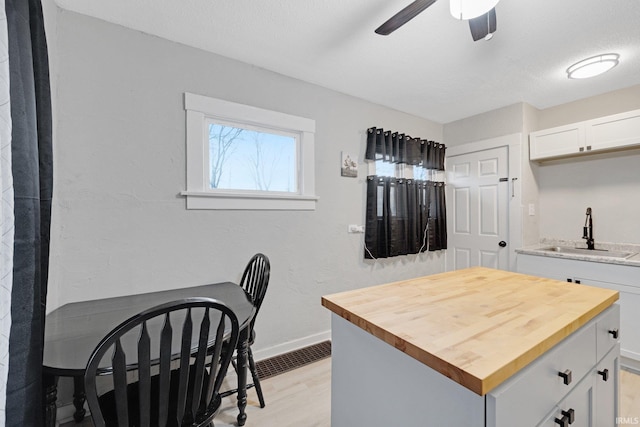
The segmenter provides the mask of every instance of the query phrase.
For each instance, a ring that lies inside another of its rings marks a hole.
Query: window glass
[[[428,173],[429,171],[423,167],[414,165],[413,168],[413,178],[419,180],[427,180],[430,178]]]
[[[379,176],[383,176],[396,177],[397,169],[397,164],[393,163],[386,162],[381,160],[376,160],[375,165],[375,173]]]
[[[241,190],[298,193],[297,172],[298,157],[297,153],[298,139],[296,135],[254,130],[247,127],[218,123],[210,121],[208,126],[209,134],[209,183],[210,189],[228,190]]]

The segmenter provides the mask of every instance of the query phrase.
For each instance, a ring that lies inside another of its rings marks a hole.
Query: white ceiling
[[[209,51],[441,123],[446,123],[523,101],[541,109],[640,83],[640,0],[501,0],[496,7],[498,28],[493,40],[473,42],[467,22],[455,20],[449,13],[448,0],[440,0],[390,36],[378,36],[373,30],[413,0],[202,0],[55,0],[60,7]],[[581,59],[608,51],[621,54],[620,65],[605,75],[586,80],[568,80],[565,73],[566,67]]]

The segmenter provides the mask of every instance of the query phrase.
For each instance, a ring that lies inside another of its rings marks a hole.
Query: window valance
[[[402,163],[424,167],[425,169],[444,170],[444,163],[446,147],[445,144],[434,141],[414,137],[395,131],[385,130],[381,128],[372,127],[367,130],[367,143],[365,155],[365,159],[370,160],[382,160],[386,162],[397,163]]]

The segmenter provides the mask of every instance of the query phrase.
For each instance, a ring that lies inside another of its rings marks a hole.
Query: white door
[[[448,271],[474,266],[480,266],[509,270],[508,226],[509,200],[509,190],[511,185],[508,174],[508,147],[504,146],[475,152],[452,156],[446,159],[447,181],[447,222],[448,234],[447,267]]]

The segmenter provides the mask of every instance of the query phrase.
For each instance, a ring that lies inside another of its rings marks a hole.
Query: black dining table
[[[43,385],[45,392],[44,400],[46,417],[45,425],[53,427],[56,421],[57,382],[59,377],[72,377],[74,382],[74,397],[73,401],[75,408],[74,418],[78,423],[85,417],[84,405],[85,399],[83,376],[89,357],[102,338],[116,326],[133,315],[159,304],[190,297],[204,297],[213,298],[223,302],[234,311],[240,324],[240,334],[237,346],[238,390],[237,396],[239,413],[237,419],[239,427],[246,423],[246,377],[248,343],[250,322],[255,314],[255,309],[249,297],[239,285],[231,282],[224,282],[200,286],[64,304],[47,315],[45,323],[45,337],[43,361]]]

